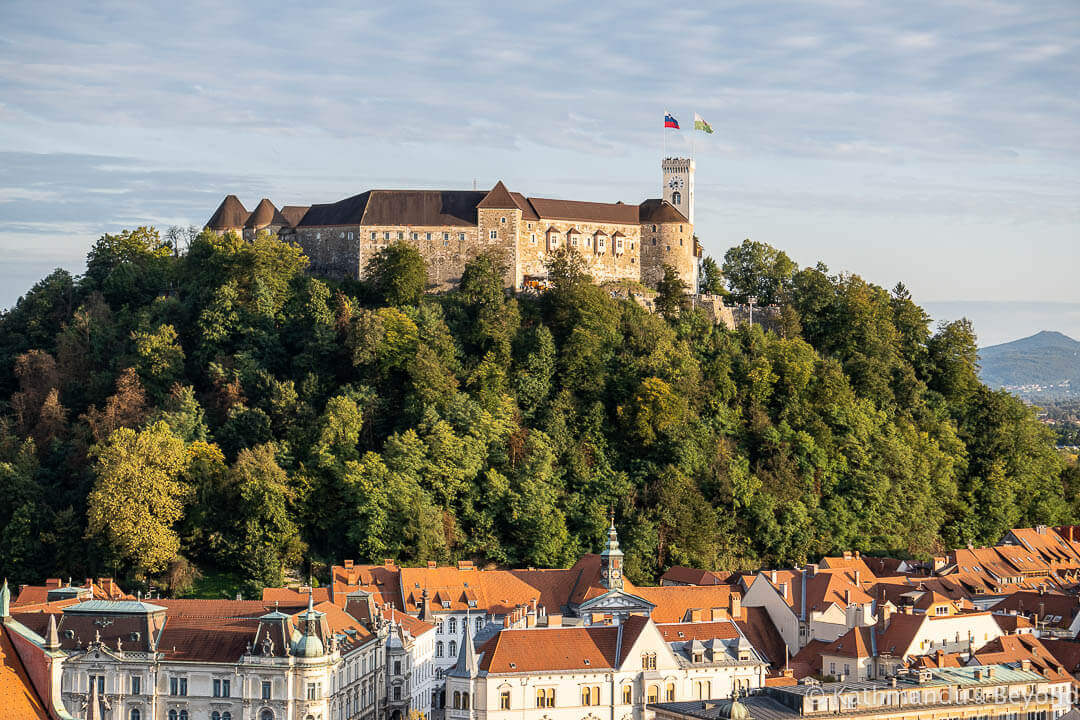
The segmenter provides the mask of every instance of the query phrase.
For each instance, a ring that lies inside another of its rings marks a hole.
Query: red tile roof
[[[766,658],[774,669],[782,668],[787,657],[787,646],[768,613],[764,607],[742,607],[742,619],[736,620],[736,624],[757,651]]]
[[[636,586],[627,591],[656,605],[652,612],[652,619],[658,623],[675,623],[689,621],[692,610],[700,610],[702,621],[714,620],[721,617],[727,617],[733,595],[738,596],[741,603],[741,594],[730,586],[724,585],[715,586],[676,586],[646,587]]]
[[[13,631],[0,622],[0,706],[3,716],[23,720],[48,720],[50,716],[42,699],[35,688],[22,661],[19,656],[8,633]]]
[[[718,622],[674,623],[657,624],[658,629],[666,642],[680,642],[692,640],[704,641],[714,639],[734,639],[740,636],[735,624],[729,621],[720,621]]]
[[[648,620],[633,615],[620,626],[613,625],[603,626],[544,628],[502,630],[481,646],[480,669],[492,673],[509,673],[578,670],[614,670],[625,658],[620,654],[631,648]],[[620,648],[620,629],[622,642]]]

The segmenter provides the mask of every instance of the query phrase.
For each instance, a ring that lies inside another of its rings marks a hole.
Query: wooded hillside
[[[252,243],[203,233],[178,253],[153,230],[142,228],[95,242],[83,277],[56,270],[0,318],[0,572],[18,582],[112,574],[133,584],[153,578],[181,590],[195,567],[234,574],[254,587],[281,583],[285,568],[307,574],[312,563],[395,558],[404,563],[461,558],[518,566],[563,566],[601,545],[609,505],[615,506],[630,579],[647,584],[671,564],[727,569],[796,563],[845,549],[923,556],[968,542],[995,543],[1007,527],[1075,521],[1077,474],[1056,455],[1049,434],[1020,402],[977,381],[974,333],[963,321],[930,331],[927,317],[901,286],[891,292],[821,266],[799,269],[782,252],[749,241],[729,252],[722,270],[709,263],[708,282],[786,303],[778,333],[716,327],[681,303],[679,283],[669,276],[654,316],[592,284],[569,255],[553,262],[554,288],[540,296],[507,297],[498,258],[483,255],[470,263],[456,292],[424,296],[424,264],[404,245],[391,246],[371,265],[371,281],[336,285],[306,275],[301,251],[266,235]]]

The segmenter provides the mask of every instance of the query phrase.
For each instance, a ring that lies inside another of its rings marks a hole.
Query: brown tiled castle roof
[[[537,198],[528,199],[540,218],[547,219],[610,223],[632,225],[638,224],[638,206],[628,205],[620,203],[603,203]]]
[[[312,205],[298,225],[306,227],[358,225],[373,226],[474,226],[477,221],[477,206],[487,193],[475,191],[385,190],[372,190],[332,204]]]
[[[283,206],[279,212],[289,227],[295,228],[301,221],[311,206]]]
[[[640,222],[657,223],[677,222],[678,223],[688,223],[689,221],[681,212],[668,202],[662,199],[647,199],[638,206],[639,212]]]
[[[641,616],[630,616],[622,625],[502,630],[485,643],[479,650],[482,654],[480,669],[492,673],[541,672],[547,671],[616,669],[626,658],[626,653],[633,645],[649,621]]]
[[[215,212],[207,222],[205,227],[211,230],[225,230],[243,228],[250,214],[235,195],[231,194],[226,196]]]
[[[256,207],[250,214],[245,224],[246,228],[258,230],[270,226],[283,226],[287,224],[286,220],[268,198],[263,198]]]
[[[519,207],[502,181],[500,180],[496,184],[483,198],[478,204],[476,208],[491,209],[515,209]]]

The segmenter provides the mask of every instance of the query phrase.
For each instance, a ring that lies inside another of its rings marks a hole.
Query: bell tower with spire
[[[620,549],[614,521],[614,513],[612,509],[609,513],[609,521],[608,540],[605,548],[601,553],[601,585],[610,590],[623,590],[623,553]]]

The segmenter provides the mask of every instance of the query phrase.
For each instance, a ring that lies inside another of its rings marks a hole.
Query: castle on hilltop
[[[595,281],[629,280],[654,285],[662,277],[664,265],[671,265],[691,288],[697,288],[698,263],[702,253],[693,233],[695,161],[688,158],[663,159],[662,197],[633,204],[535,198],[512,192],[500,181],[489,191],[417,190],[370,190],[334,203],[276,208],[268,198],[262,199],[253,211],[247,211],[234,194],[226,197],[205,226],[214,232],[237,232],[247,239],[264,230],[299,244],[309,259],[313,273],[334,277],[361,277],[369,258],[396,241],[405,241],[417,248],[427,263],[430,290],[448,289],[458,284],[466,262],[477,254],[490,249],[503,251],[510,262],[506,285],[521,290],[546,280],[545,262],[557,250],[565,247],[579,252]]]

